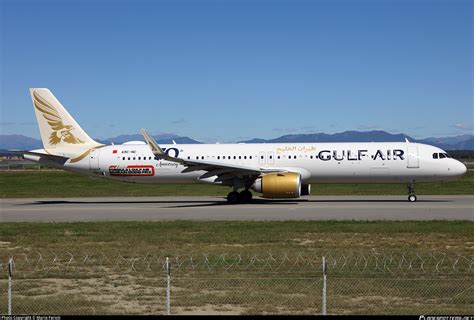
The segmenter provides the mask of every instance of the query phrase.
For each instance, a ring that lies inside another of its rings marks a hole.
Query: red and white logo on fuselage
[[[155,170],[154,172],[154,167],[151,165],[130,165],[125,167],[115,166],[117,165],[113,165],[109,167],[109,172],[110,176],[154,176]]]

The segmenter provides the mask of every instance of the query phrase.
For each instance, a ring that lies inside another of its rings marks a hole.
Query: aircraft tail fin
[[[50,154],[69,157],[73,157],[81,154],[90,149],[102,146],[98,142],[94,141],[79,125],[56,98],[48,88],[30,88],[30,92],[44,148]]]

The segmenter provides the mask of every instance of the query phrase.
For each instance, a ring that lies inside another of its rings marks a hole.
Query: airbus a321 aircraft
[[[206,183],[226,186],[232,188],[226,199],[231,204],[251,202],[252,196],[251,190],[261,193],[263,198],[296,198],[310,194],[310,183],[406,183],[408,187],[408,201],[417,201],[414,188],[415,182],[440,181],[461,176],[467,171],[465,165],[449,156],[445,151],[433,146],[409,142],[335,143],[290,143],[240,144],[184,144],[160,145],[142,128],[142,132],[145,142],[133,141],[118,145],[103,145],[90,138],[49,90],[44,88],[32,88],[30,91],[44,148],[36,150],[22,152],[25,158],[47,165],[89,175],[136,183]]]

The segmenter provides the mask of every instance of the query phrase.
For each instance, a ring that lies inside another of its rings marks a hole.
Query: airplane
[[[50,166],[78,173],[128,182],[165,184],[174,183],[208,183],[232,188],[227,197],[228,204],[249,203],[253,199],[251,190],[262,194],[263,198],[277,199],[282,198],[297,198],[311,194],[311,183],[407,183],[409,202],[416,202],[415,182],[442,181],[462,176],[467,171],[464,164],[452,158],[442,149],[430,145],[408,142],[327,143],[193,144],[172,144],[160,145],[143,128],[141,132],[145,141],[132,141],[117,145],[104,145],[93,140],[79,125],[48,88],[31,88],[30,92],[44,148],[22,152],[24,158]]]

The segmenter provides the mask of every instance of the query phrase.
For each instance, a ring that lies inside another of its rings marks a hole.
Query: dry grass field
[[[13,312],[31,314],[165,314],[166,278],[165,257],[171,257],[171,309],[174,314],[321,314],[322,275],[321,260],[324,255],[328,261],[328,314],[431,314],[474,313],[474,264],[474,222],[342,222],[202,222],[165,222],[43,223],[0,223],[0,313],[6,313],[6,263],[10,256],[15,259]]]

